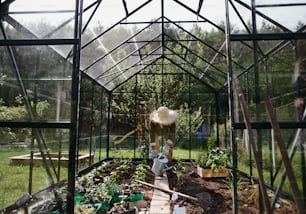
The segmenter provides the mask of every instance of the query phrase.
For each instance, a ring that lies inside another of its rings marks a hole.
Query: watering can
[[[153,164],[152,169],[151,169],[154,174],[160,176],[165,172],[173,168],[173,166],[169,167],[167,166],[168,160],[165,155],[160,155],[155,158],[154,157]]]

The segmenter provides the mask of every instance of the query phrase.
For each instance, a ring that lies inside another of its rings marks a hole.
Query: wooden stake
[[[161,188],[155,185],[153,185],[149,183],[143,181],[137,180],[135,180],[135,181],[148,186],[156,189],[170,193],[174,193],[181,196],[191,200],[198,201],[198,199],[194,197],[178,192],[172,190],[166,189]]]
[[[286,171],[291,187],[293,194],[294,199],[296,203],[298,211],[300,214],[304,214],[305,212],[305,208],[303,204],[302,198],[298,188],[295,176],[288,156],[287,151],[285,144],[281,135],[281,130],[276,118],[276,115],[270,99],[267,96],[265,99],[266,109],[268,113],[270,120],[273,131],[274,129],[275,136],[274,134],[275,139],[278,144],[282,158]]]
[[[270,206],[270,202],[268,197],[266,188],[263,175],[263,171],[261,167],[259,157],[254,140],[254,136],[252,128],[250,122],[250,114],[246,105],[246,102],[242,94],[239,94],[239,98],[240,104],[242,111],[244,119],[245,124],[248,132],[249,138],[249,142],[251,146],[253,153],[255,161],[256,167],[258,173],[259,179],[259,183],[261,191],[262,197],[264,201],[265,208],[267,213],[270,214],[272,213],[272,210]]]

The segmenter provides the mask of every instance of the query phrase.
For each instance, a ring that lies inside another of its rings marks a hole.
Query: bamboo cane
[[[174,193],[181,196],[191,200],[198,201],[198,199],[194,197],[178,192],[168,189],[164,189],[146,182],[138,180],[135,180],[135,181],[148,186],[151,187],[155,188],[156,189],[170,193]]]

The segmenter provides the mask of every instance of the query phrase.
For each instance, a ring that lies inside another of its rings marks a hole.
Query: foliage
[[[231,153],[226,149],[218,147],[214,148],[209,148],[207,153],[203,153],[199,155],[197,162],[201,167],[206,168],[211,168],[212,170],[227,167],[231,162]]]
[[[210,136],[207,141],[207,146],[210,148],[216,147],[217,145],[217,141],[216,136],[212,135],[214,136]]]
[[[144,181],[145,181],[145,180],[147,176],[147,171],[148,169],[145,163],[141,163],[136,166],[136,169],[133,176],[132,175],[132,180],[130,186],[132,190],[136,190],[140,185],[141,187],[141,184],[135,180]]]
[[[176,161],[178,162],[177,163],[175,167],[176,168],[176,172],[178,180],[178,181],[180,185],[183,184],[183,172],[185,171],[185,167],[182,160],[180,159]]]
[[[0,100],[0,120],[25,119],[25,118],[27,114],[26,110],[23,106],[17,105],[19,106],[13,106],[11,107],[5,106],[2,100]],[[7,127],[5,128],[1,128],[0,131],[0,137],[2,142],[12,142],[17,140],[17,133],[11,128]]]
[[[202,114],[202,108],[200,107],[192,112],[187,103],[186,103],[182,105],[181,105],[179,110],[178,111],[178,118],[176,122],[176,138],[175,140],[176,144],[180,145],[180,142],[185,138],[190,136],[186,136],[189,132],[190,130],[190,135],[192,136],[196,136],[197,132],[203,123],[204,121]]]
[[[27,120],[29,116],[28,117],[29,114],[26,107],[23,102],[23,99],[21,95],[15,97],[15,105],[11,106],[4,105],[4,101],[0,99],[0,120]],[[23,140],[27,137],[30,136],[31,132],[30,129],[25,128],[18,130],[19,129],[15,129],[17,130],[7,127],[5,128],[0,129],[0,137],[1,141],[6,142],[12,142],[18,140]],[[43,119],[45,115],[49,108],[49,103],[46,101],[40,101],[35,105],[36,107],[36,112],[37,118],[35,119]]]

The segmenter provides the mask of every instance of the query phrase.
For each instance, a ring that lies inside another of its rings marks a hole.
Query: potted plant
[[[218,147],[214,148],[209,148],[207,153],[200,154],[198,157],[197,164],[197,171],[200,176],[205,178],[220,177],[226,177],[229,175],[229,171],[227,167],[231,162],[231,156],[230,152],[226,149]]]
[[[62,201],[62,199],[51,199],[47,200],[43,203],[39,204],[31,209],[31,214],[56,214],[63,213],[66,208],[66,202]]]

